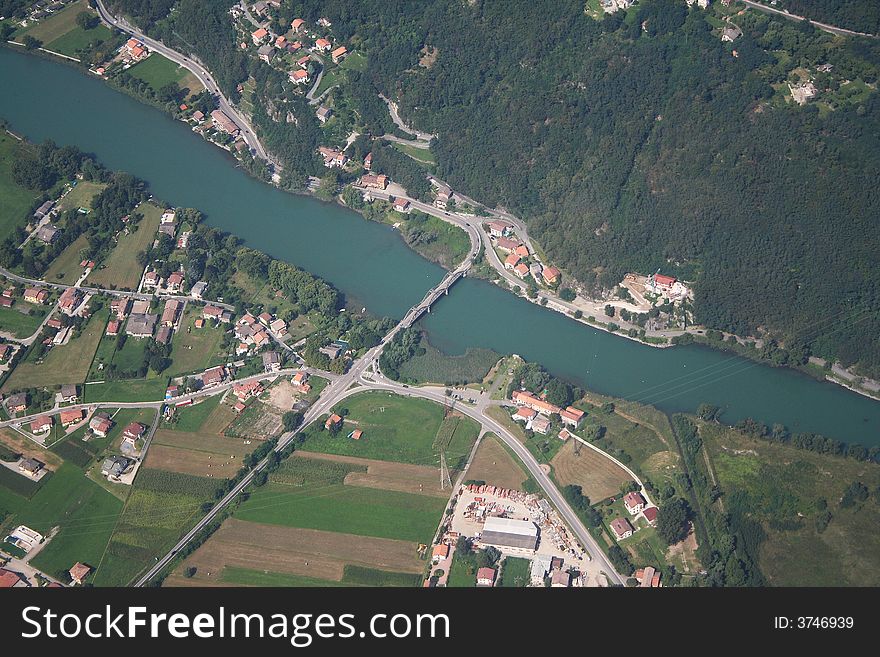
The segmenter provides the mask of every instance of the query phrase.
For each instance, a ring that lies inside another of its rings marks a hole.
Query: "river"
[[[204,141],[183,124],[108,87],[104,82],[59,63],[0,47],[0,116],[8,120],[12,129],[37,142],[49,138],[93,152],[108,168],[126,170],[148,181],[154,194],[172,204],[202,209],[210,224],[241,236],[248,244],[329,280],[351,299],[376,314],[400,317],[443,275],[443,270],[410,250],[393,228],[368,221],[341,206],[283,192],[247,176],[228,154]],[[514,353],[543,364],[556,374],[599,392],[652,404],[668,412],[692,411],[704,401],[724,408],[723,419],[731,423],[749,416],[769,424],[780,422],[794,430],[815,432],[868,446],[880,444],[880,403],[832,384],[820,382],[796,371],[769,367],[700,346],[657,349],[599,331],[518,298],[484,281],[463,279],[422,322],[433,344],[450,354],[462,353],[469,347],[489,347],[501,353]]]

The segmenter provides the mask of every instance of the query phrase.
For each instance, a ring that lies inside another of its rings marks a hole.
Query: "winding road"
[[[766,13],[771,13],[793,21],[800,21],[809,20],[813,25],[822,30],[834,34],[844,36],[851,36],[873,38],[880,38],[878,35],[841,28],[791,13],[785,10],[781,10],[752,0],[741,0],[745,5]]]

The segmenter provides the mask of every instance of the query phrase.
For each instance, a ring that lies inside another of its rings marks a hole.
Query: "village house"
[[[106,437],[113,425],[113,423],[109,416],[105,414],[97,414],[89,421],[89,427],[93,434],[102,438]]]
[[[291,23],[291,27],[293,31],[298,33],[304,30],[305,23],[304,19],[300,18],[295,18]]]
[[[515,251],[521,243],[516,240],[505,237],[501,237],[497,239],[496,246],[498,249],[506,253],[510,253]]]
[[[249,381],[251,382],[237,383],[233,383],[233,394],[242,402],[259,395],[262,391],[262,384],[258,381]]]
[[[60,415],[60,424],[65,428],[79,422],[82,418],[82,409],[69,409],[61,412]]]
[[[548,266],[543,269],[542,274],[544,281],[547,285],[553,285],[557,283],[559,279],[561,272],[557,268],[552,266]]]
[[[625,518],[620,517],[614,519],[609,525],[617,540],[622,540],[633,535],[633,528],[629,521]]]
[[[311,60],[310,55],[304,55],[298,59],[296,63],[299,67],[303,69],[307,69]]]
[[[326,39],[322,38],[318,38],[315,42],[314,49],[319,52],[329,52],[332,48],[331,42]]]
[[[40,434],[50,430],[54,421],[51,416],[45,416],[45,415],[37,418],[30,423],[30,429],[33,434]]]
[[[134,461],[122,456],[111,456],[103,461],[101,469],[101,474],[109,479],[117,479],[129,469],[134,463]]]
[[[44,465],[41,461],[33,458],[28,458],[21,461],[18,466],[19,471],[27,476],[34,477],[43,469]],[[48,425],[43,431],[48,430],[52,423],[50,417]],[[34,431],[35,434],[40,432]]]
[[[134,301],[133,301],[131,309],[132,314],[142,314],[147,313],[150,309],[151,302],[146,299],[139,299]]]
[[[502,221],[495,220],[489,222],[487,225],[490,235],[494,237],[500,238],[508,236],[512,225]]]
[[[60,233],[60,229],[51,224],[46,224],[38,229],[35,234],[36,239],[50,245],[56,240]]]
[[[146,426],[138,422],[131,422],[124,428],[123,433],[124,439],[133,445],[136,441],[144,438],[147,430]]]
[[[332,25],[331,21],[325,17],[324,17],[317,19],[317,25],[327,28],[331,27]]]
[[[559,568],[560,569],[553,569],[550,576],[551,580],[551,587],[570,587],[571,577],[570,573]]]
[[[727,25],[729,26],[724,27],[721,33],[721,38],[722,42],[733,42],[742,35],[742,31],[736,26],[732,25]]]
[[[478,568],[476,582],[477,586],[488,587],[494,586],[496,573],[495,569],[487,567]]]
[[[157,343],[165,345],[169,343],[171,340],[173,332],[172,328],[168,326],[161,326],[157,332],[155,339]]]
[[[203,281],[198,281],[191,287],[190,292],[190,296],[197,300],[202,300],[204,294],[207,288],[208,284]]]
[[[354,429],[348,436],[354,440],[360,440],[363,435],[363,431],[360,429]]]
[[[11,354],[13,348],[8,344],[4,343],[0,345],[0,362],[5,362]]]
[[[331,108],[326,107],[322,106],[316,111],[316,115],[320,123],[323,124],[332,116],[333,112]]]
[[[311,388],[310,384],[308,383],[309,375],[308,373],[303,371],[299,371],[292,377],[292,381],[293,385],[305,392],[309,392]]]
[[[218,366],[205,371],[201,377],[204,388],[206,388],[215,386],[220,384],[226,379],[226,369],[222,366]]]
[[[25,289],[23,297],[26,302],[43,305],[49,297],[49,292],[45,289],[33,287],[30,287]]]
[[[124,47],[125,54],[131,59],[136,61],[141,59],[146,55],[147,51],[144,45],[136,39],[130,38],[126,43]]]
[[[568,440],[571,436],[572,435],[568,430],[563,428],[558,433],[558,438],[564,442]]]
[[[59,308],[63,311],[69,314],[78,306],[82,297],[80,292],[75,288],[66,288],[59,298]]]
[[[239,131],[238,125],[227,115],[221,109],[216,109],[211,112],[211,116],[215,127],[219,130],[234,136],[238,135]]]
[[[651,566],[647,566],[647,567],[636,570],[633,576],[639,583],[639,587],[648,588],[656,588],[661,587],[660,578],[661,580],[661,573]]]
[[[446,209],[452,197],[452,193],[450,189],[446,187],[440,187],[437,192],[434,204],[437,207],[444,210]]]
[[[35,211],[33,216],[38,220],[43,218],[49,215],[54,205],[54,201],[50,200],[47,200]]]
[[[203,310],[202,314],[202,318],[208,320],[215,320],[219,321],[222,316],[223,310],[219,307],[211,305],[206,305]]]
[[[0,307],[7,308],[11,308],[14,302],[12,297],[4,295],[0,296]]]
[[[519,262],[513,269],[514,273],[521,279],[525,279],[525,277],[529,275],[529,268],[525,263]]]
[[[388,181],[387,175],[381,174],[377,175],[369,174],[360,177],[359,184],[363,187],[383,190],[387,187]]]
[[[542,416],[538,416],[533,419],[531,424],[531,428],[534,432],[542,435],[546,435],[549,431],[551,425],[550,420]]]
[[[118,335],[121,326],[121,322],[117,319],[113,319],[108,322],[106,330],[105,335],[112,337]]]
[[[450,551],[450,545],[443,543],[433,546],[432,555],[432,563],[436,564],[448,558]]]
[[[6,404],[8,410],[12,412],[21,412],[27,410],[28,400],[27,392],[21,392],[10,395],[7,399]]]
[[[555,413],[560,413],[561,409],[557,406],[536,397],[532,393],[525,391],[514,391],[512,395],[512,401],[519,406],[524,406],[544,415],[551,415]]]
[[[399,212],[408,214],[411,210],[410,205],[410,201],[406,199],[400,198],[396,198],[393,204],[393,209]]]
[[[112,300],[110,306],[111,312],[120,320],[125,318],[129,307],[130,302],[128,297],[120,297]]]
[[[153,336],[158,319],[158,315],[154,314],[142,314],[132,313],[126,325],[126,333],[131,336],[137,338],[144,338]]]
[[[262,361],[265,373],[278,372],[281,368],[281,358],[277,351],[269,351],[262,354]]]
[[[53,329],[58,330],[62,328],[62,323],[60,319],[56,317],[53,317],[46,322],[46,326]]]
[[[275,334],[279,336],[285,335],[287,331],[287,323],[283,319],[277,318],[272,321],[269,325],[269,329]]]
[[[532,277],[537,281],[542,277],[543,268],[541,264],[537,263],[533,263],[529,265],[529,272]]]
[[[161,325],[164,327],[172,327],[176,323],[179,311],[183,304],[179,301],[174,299],[170,299],[166,302],[161,319]]]
[[[298,69],[289,73],[289,78],[291,82],[298,85],[301,84],[306,84],[310,81],[310,77],[307,71],[303,69]],[[328,166],[325,162],[325,166]]]
[[[30,585],[26,578],[19,573],[0,567],[0,589],[5,588],[22,588],[29,587]]]
[[[279,35],[275,40],[274,44],[276,48],[281,49],[286,49],[287,43],[287,38],[283,35]]]
[[[796,85],[788,84],[792,99],[799,105],[804,105],[817,94],[817,89],[811,81],[807,81]]]
[[[531,255],[528,249],[524,244],[519,244],[514,250],[514,254],[519,256],[521,258],[527,258]]]
[[[630,515],[636,515],[641,512],[642,512],[646,504],[646,501],[640,493],[635,491],[630,491],[624,495],[623,500],[624,504]]]
[[[370,171],[371,170],[372,162],[372,151],[365,156],[363,163],[363,167],[366,171]]]
[[[520,421],[527,422],[531,420],[537,416],[537,411],[527,407],[522,406],[516,409],[512,417],[516,421]]]
[[[586,415],[584,411],[571,406],[570,406],[565,409],[560,411],[560,416],[565,424],[574,428],[578,428]]]
[[[334,63],[338,64],[347,56],[348,52],[345,46],[340,46],[331,52],[331,58]]]
[[[61,403],[72,403],[78,400],[78,390],[76,384],[65,384],[61,386],[60,393]]]
[[[332,360],[337,358],[343,353],[343,348],[339,345],[334,344],[330,344],[319,348],[320,352],[328,356]]]
[[[258,48],[258,58],[267,64],[271,63],[271,62],[275,55],[275,50],[272,45],[268,44],[264,44]]]
[[[329,168],[338,167],[342,167],[347,163],[348,159],[346,155],[337,149],[321,146],[318,151],[324,159],[324,166]]]
[[[68,573],[72,582],[76,585],[82,585],[86,577],[91,573],[92,569],[91,567],[78,561],[74,566],[69,569]]]
[[[145,273],[143,281],[143,288],[146,289],[158,287],[162,280],[158,272],[154,270],[155,271],[149,271]]]
[[[254,45],[258,46],[269,36],[269,32],[264,28],[259,28],[252,32],[252,40]]]
[[[241,414],[247,407],[243,402],[239,401],[233,405],[232,409],[235,414]]]
[[[649,507],[644,509],[643,514],[644,517],[651,526],[656,526],[657,514],[658,510],[657,507]]]
[[[340,427],[343,421],[342,417],[334,413],[329,416],[325,422],[325,429],[330,430]]]
[[[166,287],[168,291],[173,293],[180,292],[182,288],[184,281],[184,275],[179,272],[174,272],[168,276]]]
[[[519,256],[512,253],[504,260],[504,265],[505,269],[512,270],[519,264],[520,260]]]
[[[192,113],[192,118],[201,124],[204,120],[205,116],[204,117],[204,113],[199,110],[197,110]]]

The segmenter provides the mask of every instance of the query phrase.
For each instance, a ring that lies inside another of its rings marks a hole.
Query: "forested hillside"
[[[797,15],[802,16],[839,27],[867,33],[880,34],[880,4],[875,0],[784,0],[782,6],[790,12]]]
[[[770,333],[802,355],[834,357],[868,375],[880,375],[880,196],[876,184],[880,170],[880,104],[876,90],[880,43],[868,40],[839,39],[800,24],[752,11],[735,15],[740,8],[689,11],[682,0],[643,0],[635,9],[595,22],[584,13],[582,0],[560,0],[550,3],[435,0],[431,2],[305,0],[283,3],[284,16],[330,17],[335,37],[366,54],[370,65],[357,93],[367,104],[379,91],[398,100],[405,120],[437,135],[438,175],[460,190],[490,204],[501,204],[524,218],[547,254],[591,291],[610,288],[628,271],[652,272],[659,268],[695,283],[697,319],[711,327],[743,334]],[[262,104],[270,113],[282,84],[240,59],[222,19],[232,0],[180,0],[175,11],[155,29],[170,39],[185,40],[219,75],[220,84],[231,90],[250,73],[261,80]],[[284,159],[288,174],[303,175],[315,164],[311,155],[319,135],[306,109],[293,107],[300,124],[271,121],[263,110],[255,118],[271,149]],[[802,108],[788,99],[788,83],[813,78],[821,94]],[[168,0],[117,0],[135,15],[159,17]],[[745,32],[733,45],[719,40],[722,11]],[[436,61],[418,63],[426,48],[437,48]],[[833,71],[817,72],[822,64],[833,64]]]

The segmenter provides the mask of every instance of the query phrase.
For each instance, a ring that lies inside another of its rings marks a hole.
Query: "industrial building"
[[[488,517],[485,523],[480,538],[480,543],[497,546],[531,550],[536,550],[539,536],[538,528],[533,522],[506,518]]]

